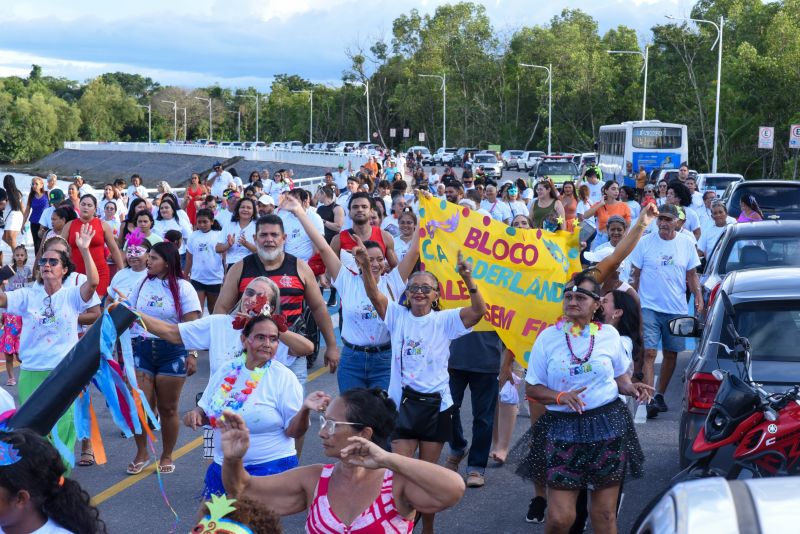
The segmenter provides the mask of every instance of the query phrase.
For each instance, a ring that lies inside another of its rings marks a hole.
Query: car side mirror
[[[669,328],[672,335],[680,337],[699,337],[702,332],[703,326],[695,317],[688,316],[684,316],[673,319],[669,322]]]

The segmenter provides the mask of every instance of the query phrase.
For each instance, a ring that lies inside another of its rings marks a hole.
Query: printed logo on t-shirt
[[[285,274],[280,278],[278,283],[280,287],[284,287],[287,288],[292,287],[292,278]]]
[[[378,315],[376,310],[373,305],[369,304],[363,304],[359,312],[359,316],[362,320],[366,320],[377,319]]]
[[[569,371],[571,376],[575,376],[583,374],[592,372],[592,368],[591,364],[587,362],[583,364],[575,366],[570,367]]]
[[[666,255],[661,256],[660,264],[661,266],[665,266],[674,265],[674,261],[673,256],[664,254]]]
[[[165,307],[165,302],[163,297],[158,295],[152,295],[149,299],[145,305],[145,307],[150,308],[158,308],[160,309]]]
[[[287,239],[287,240],[291,240],[296,239],[300,236],[301,232],[301,229],[297,228],[293,230],[288,234]]]
[[[405,351],[405,356],[418,356],[422,355],[422,341],[411,340],[407,340],[404,344],[406,348]]]
[[[198,249],[197,247],[198,253],[203,253],[208,251],[209,249],[208,243],[202,242],[198,244]]]

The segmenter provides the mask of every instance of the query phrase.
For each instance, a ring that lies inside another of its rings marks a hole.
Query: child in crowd
[[[14,358],[18,358],[20,334],[22,327],[22,321],[20,316],[7,313],[2,313],[3,332],[0,338],[0,347],[5,355],[7,378],[6,386],[16,386],[16,381],[14,373]],[[28,285],[32,280],[32,270],[27,265],[28,255],[24,245],[19,245],[14,249],[13,260],[13,266],[15,273],[6,283],[6,293]]]
[[[197,212],[197,228],[188,239],[185,272],[196,291],[200,302],[201,310],[207,298],[209,312],[213,311],[223,281],[224,271],[222,256],[216,252],[215,247],[220,238],[221,228],[212,211],[204,208]]]

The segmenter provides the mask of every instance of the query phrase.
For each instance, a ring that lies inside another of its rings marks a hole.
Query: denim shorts
[[[182,377],[186,377],[186,364],[187,352],[183,344],[175,344],[159,339],[137,337],[132,339],[132,346],[135,365],[136,370],[153,376],[158,375]]]
[[[391,348],[381,352],[369,353],[355,350],[345,345],[341,351],[341,356],[337,372],[337,379],[340,393],[356,388],[377,388],[388,390],[391,371],[391,361],[392,355]]]
[[[685,343],[684,338],[672,335],[669,330],[669,321],[678,317],[684,316],[686,314],[675,314],[659,312],[650,309],[642,308],[642,315],[644,346],[645,349],[658,349],[660,342],[662,350],[677,352],[685,350]]]

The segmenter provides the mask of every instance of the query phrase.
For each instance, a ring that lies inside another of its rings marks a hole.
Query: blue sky
[[[349,66],[344,49],[369,45],[382,36],[390,36],[392,20],[414,8],[429,14],[444,1],[431,0],[135,0],[131,2],[100,0],[0,0],[4,16],[0,45],[0,76],[15,75],[26,76],[33,62],[42,66],[45,74],[83,81],[99,74],[118,70],[152,77],[161,83],[193,87],[217,84],[228,87],[256,86],[265,91],[275,73],[297,74],[317,82],[340,84],[341,72]],[[483,0],[496,30],[508,32],[522,25],[542,25],[566,7],[583,9],[598,21],[602,32],[623,23],[636,29],[642,41],[648,38],[650,27],[667,22],[663,15],[687,16],[694,2],[687,0],[580,0],[566,3],[546,0]]]

